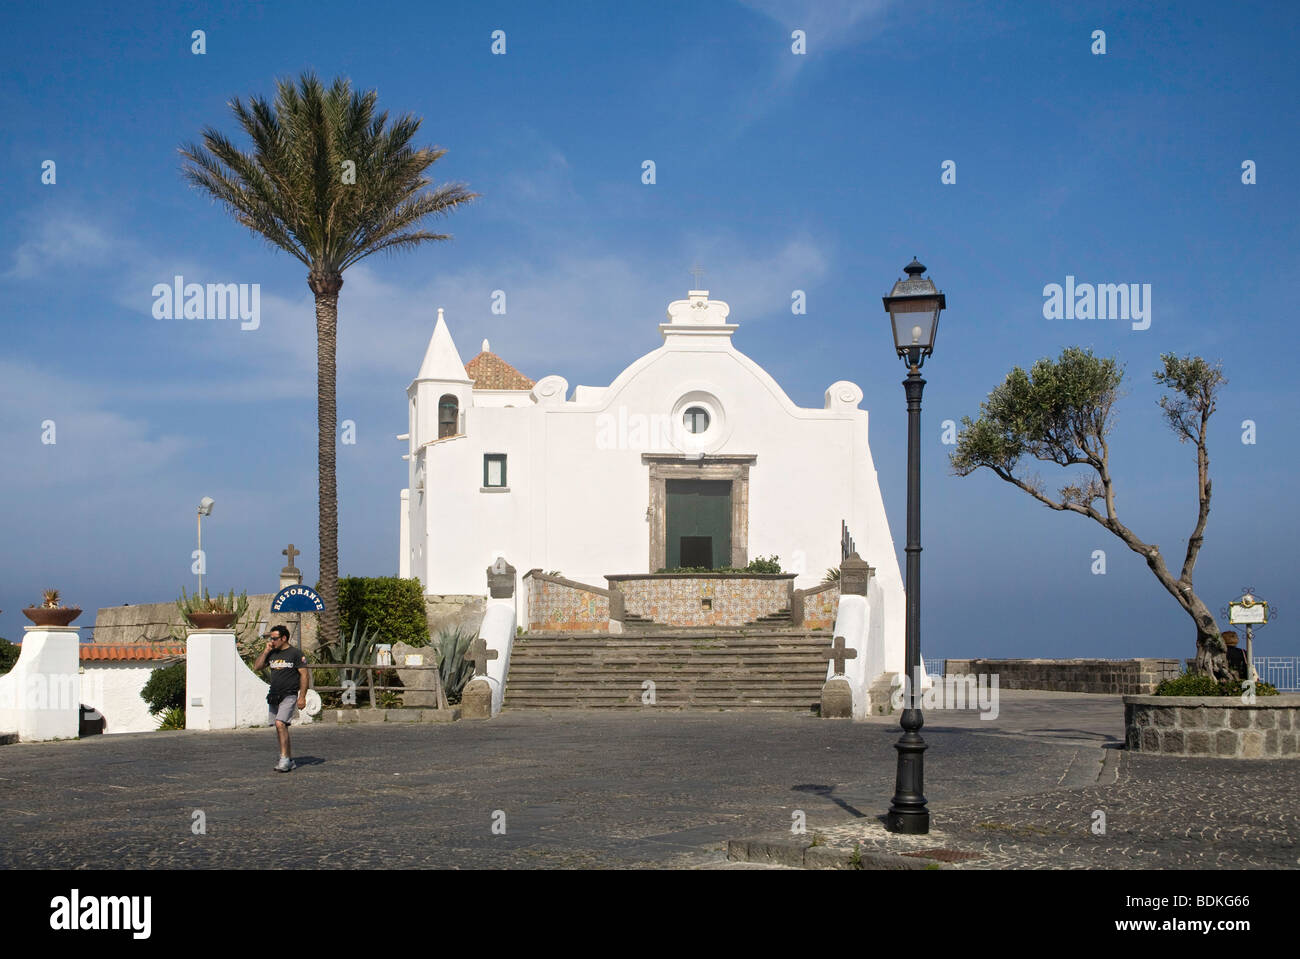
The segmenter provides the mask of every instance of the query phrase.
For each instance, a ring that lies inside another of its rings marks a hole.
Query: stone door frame
[[[748,532],[749,468],[756,463],[757,455],[707,455],[702,459],[692,459],[676,454],[654,454],[642,453],[642,462],[649,467],[649,520],[650,524],[648,573],[666,567],[667,481],[682,479],[731,481],[731,556],[728,565],[740,569],[748,564]]]

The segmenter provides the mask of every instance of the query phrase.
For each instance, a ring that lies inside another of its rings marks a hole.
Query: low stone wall
[[[608,631],[610,618],[610,594],[609,590],[542,573],[538,568],[523,574],[528,598],[529,630],[568,631]]]
[[[606,575],[612,589],[617,589],[623,594],[625,611],[666,625],[681,626],[743,626],[792,607],[794,574],[706,573]]]
[[[1131,750],[1172,755],[1249,759],[1266,758],[1300,758],[1300,695],[1257,696],[1253,704],[1244,703],[1240,697],[1188,697],[1124,696],[1126,746]]]
[[[444,629],[453,630],[461,627],[477,631],[482,621],[487,599],[482,595],[458,594],[425,594],[426,619],[431,637],[435,638]]]
[[[949,675],[998,675],[1000,688],[1112,694],[1150,694],[1162,680],[1177,678],[1181,670],[1181,662],[1176,659],[1139,658],[1130,660],[1078,659],[947,659],[945,673]]]
[[[827,629],[833,628],[838,607],[840,589],[838,581],[823,584],[808,590],[795,590],[792,611],[795,625],[801,625],[805,628],[812,629],[822,628]],[[802,618],[798,615],[802,603]]]
[[[185,636],[186,628],[175,601],[164,603],[137,604],[102,608],[96,612],[93,639],[98,644],[125,644],[163,641]],[[295,632],[299,613],[272,614],[268,611],[276,593],[248,595],[248,628],[240,636],[241,641],[262,622],[268,628],[281,622]],[[302,614],[302,638],[294,635],[293,642],[306,652],[313,652],[317,647],[317,616],[313,614]]]

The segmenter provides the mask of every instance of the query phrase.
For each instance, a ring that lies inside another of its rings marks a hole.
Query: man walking
[[[288,629],[280,624],[271,628],[269,641],[254,665],[254,670],[259,671],[266,667],[270,668],[270,689],[267,697],[269,708],[268,724],[275,724],[280,748],[280,758],[274,769],[279,772],[288,772],[295,768],[291,755],[289,728],[294,710],[305,708],[309,680],[304,657],[299,649],[290,645]]]

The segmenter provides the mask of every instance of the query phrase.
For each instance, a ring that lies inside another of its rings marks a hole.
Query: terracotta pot
[[[186,614],[187,621],[196,629],[225,629],[233,626],[237,618],[237,613],[215,612],[194,612]]]
[[[77,607],[29,607],[22,610],[25,616],[37,626],[69,626],[83,611]]]

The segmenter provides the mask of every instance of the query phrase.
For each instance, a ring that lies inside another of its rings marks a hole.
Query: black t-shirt
[[[296,696],[301,685],[297,670],[305,664],[305,658],[299,649],[291,645],[281,650],[272,650],[268,656],[266,664],[270,671],[270,688],[267,701],[278,704],[286,697],[292,695]]]

